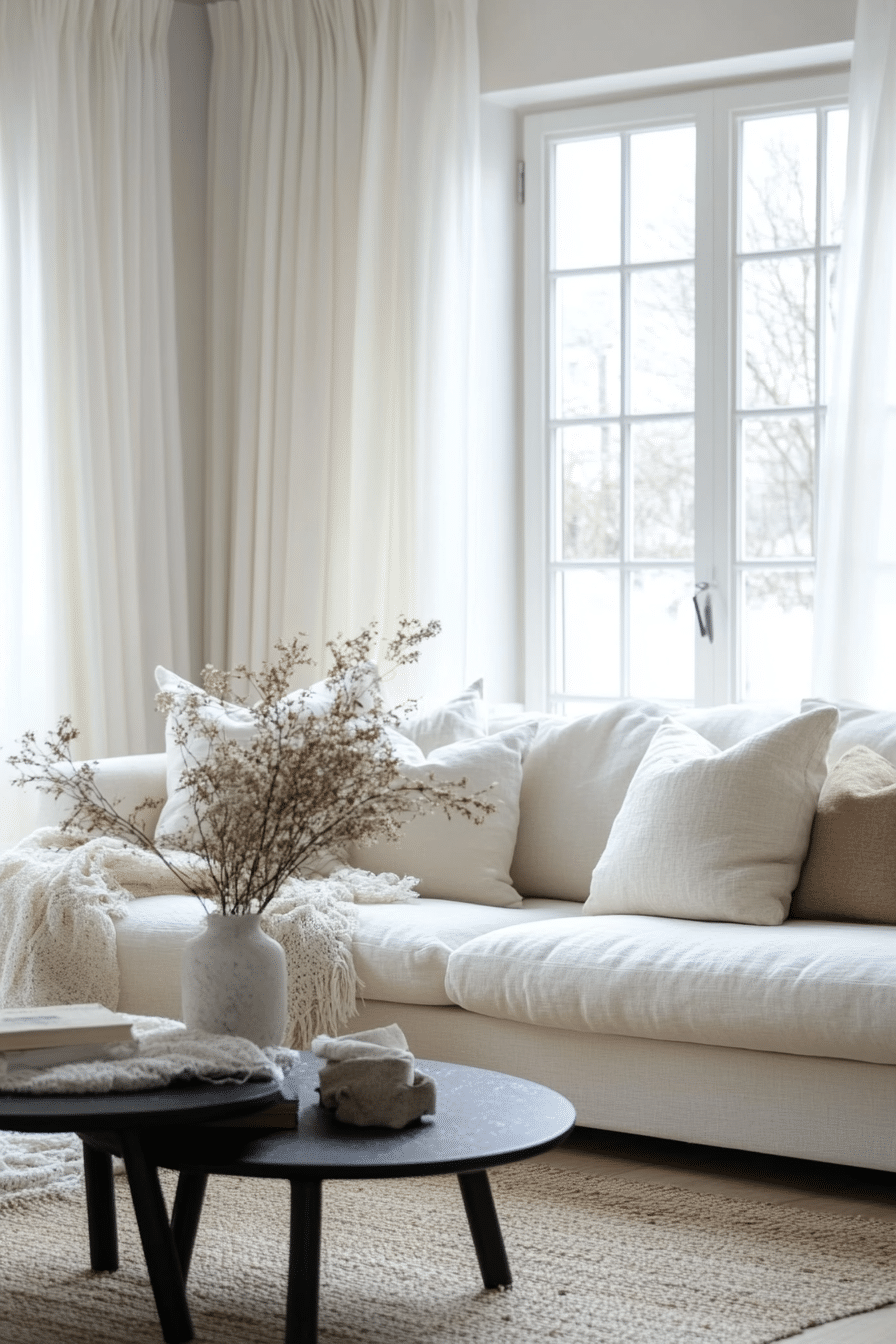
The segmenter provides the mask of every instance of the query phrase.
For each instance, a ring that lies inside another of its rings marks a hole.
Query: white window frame
[[[704,706],[735,700],[738,662],[737,631],[729,605],[736,601],[737,561],[736,385],[738,358],[735,339],[737,187],[737,147],[742,116],[813,107],[842,107],[848,92],[848,71],[757,81],[655,97],[628,99],[525,116],[523,126],[526,191],[523,258],[524,271],[523,402],[524,426],[523,494],[525,625],[525,690],[527,706],[537,710],[548,707],[552,651],[550,533],[552,498],[550,451],[549,281],[548,277],[551,150],[555,141],[575,136],[694,122],[697,126],[696,192],[695,511],[695,577],[712,585],[715,641],[701,639],[695,625],[695,704]],[[822,310],[818,307],[816,347],[823,355]]]

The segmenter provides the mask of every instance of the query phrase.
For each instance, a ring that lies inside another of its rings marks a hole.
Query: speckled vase
[[[259,914],[227,915],[209,912],[205,929],[185,945],[182,962],[182,1014],[187,1028],[242,1037],[262,1047],[277,1046],[282,1043],[287,1021],[287,973],[285,953],[281,945],[262,931]]]

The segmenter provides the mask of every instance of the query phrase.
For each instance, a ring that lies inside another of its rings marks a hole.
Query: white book
[[[126,1056],[130,1052],[126,1043],[116,1043],[104,1045],[76,1044],[33,1049],[13,1050],[0,1053],[0,1060],[5,1061],[8,1070],[47,1068],[70,1063],[91,1062]]]
[[[33,1008],[14,1008],[0,1010],[0,1051],[46,1048],[65,1045],[108,1044],[132,1039],[131,1019],[126,1015],[113,1012],[99,1004],[79,1004],[75,1005],[51,1005]]]

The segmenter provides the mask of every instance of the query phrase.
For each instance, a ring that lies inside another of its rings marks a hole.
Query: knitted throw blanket
[[[11,1007],[95,1001],[115,1010],[118,1004],[119,980],[114,921],[132,899],[179,892],[176,879],[156,855],[107,836],[90,839],[43,827],[0,856],[0,1006]],[[414,900],[415,879],[343,868],[325,879],[289,881],[265,910],[261,925],[285,947],[288,971],[288,1026],[285,1044],[295,1049],[307,1048],[317,1034],[335,1034],[355,1012],[358,983],[350,950],[356,918],[353,904]],[[197,856],[177,854],[178,866],[202,865]]]

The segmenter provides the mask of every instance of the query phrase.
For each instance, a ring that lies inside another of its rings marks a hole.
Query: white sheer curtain
[[[210,118],[210,390],[206,648],[213,662],[260,661],[278,637],[304,630],[318,654],[326,638],[377,618],[390,627],[399,613],[441,617],[446,630],[428,663],[427,689],[457,688],[465,674],[467,575],[466,500],[468,389],[478,155],[478,67],[475,0],[226,0],[209,8],[214,45]]]
[[[85,756],[141,751],[161,740],[152,707],[155,662],[184,667],[187,656],[184,525],[174,318],[167,37],[172,0],[14,0],[0,5],[0,755],[5,761],[15,737],[28,728],[41,732],[68,712],[83,732],[79,746]],[[9,841],[29,828],[28,800],[1,781],[0,838]]]
[[[851,81],[845,229],[837,282],[839,306],[829,427],[822,466],[818,546],[814,691],[822,697],[896,708],[896,7],[891,0],[859,0]]]

